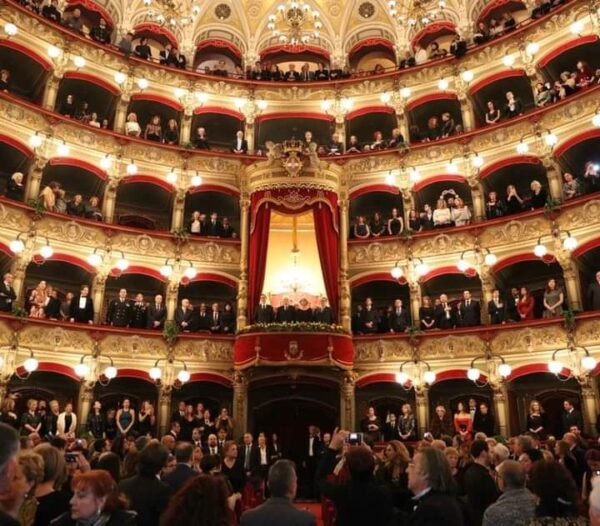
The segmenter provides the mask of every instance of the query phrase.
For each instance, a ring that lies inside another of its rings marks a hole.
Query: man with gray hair
[[[306,526],[316,526],[316,519],[314,515],[308,512],[297,509],[293,504],[297,489],[297,477],[294,464],[288,460],[279,460],[269,469],[268,484],[271,496],[265,503],[251,510],[246,511],[241,518],[240,526],[278,526],[283,525]]]
[[[5,424],[0,423],[0,502],[4,496],[10,494],[11,489],[11,485],[19,468],[17,457],[19,450],[19,437],[16,431],[11,427]],[[14,517],[4,512],[0,506],[0,524],[3,526],[19,526],[20,522]]]
[[[534,517],[536,505],[536,497],[525,487],[526,475],[521,463],[513,460],[506,460],[498,467],[498,487],[503,492],[496,502],[488,507],[484,513],[482,526],[513,526],[517,524],[528,524]]]
[[[492,463],[496,470],[498,470],[499,466],[505,461],[509,459],[510,455],[510,451],[505,445],[501,444],[497,444],[492,448],[490,448],[492,452]]]

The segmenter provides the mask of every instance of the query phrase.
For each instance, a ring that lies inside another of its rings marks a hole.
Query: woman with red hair
[[[51,526],[75,526],[81,524],[88,526],[137,526],[137,516],[135,512],[125,510],[127,506],[126,500],[120,494],[116,483],[108,472],[104,470],[94,470],[79,474],[74,477],[71,485],[73,496],[70,501],[71,510],[64,513],[51,522]]]

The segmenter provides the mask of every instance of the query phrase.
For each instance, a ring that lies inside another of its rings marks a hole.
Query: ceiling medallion
[[[230,17],[231,13],[231,9],[227,4],[221,3],[216,6],[214,11],[215,15],[218,19],[222,21],[227,19]]]
[[[374,15],[375,11],[375,6],[370,2],[364,2],[358,7],[358,12],[361,17],[366,19],[370,18]]]

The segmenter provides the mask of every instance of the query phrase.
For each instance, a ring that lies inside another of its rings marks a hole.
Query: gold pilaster
[[[158,390],[158,397],[159,401],[158,406],[158,422],[159,436],[165,435],[169,428],[171,411],[172,395],[171,388],[167,389],[159,387]]]
[[[102,322],[105,293],[106,281],[107,277],[104,273],[99,273],[94,277],[92,289],[92,300],[94,308],[94,323],[98,324]]]
[[[185,200],[185,189],[178,189],[176,193],[173,206],[171,226],[172,231],[180,230],[183,226],[184,222]]]
[[[351,301],[350,288],[348,278],[348,250],[349,228],[349,201],[346,193],[340,195],[340,199],[338,204],[340,213],[340,261],[339,292],[340,296],[339,301],[339,322],[349,333],[351,329]]]
[[[42,107],[48,110],[54,111],[56,106],[58,92],[61,79],[54,74],[53,73],[46,83],[43,98]]]
[[[237,326],[238,330],[242,328],[253,321],[247,319],[248,307],[248,258],[249,236],[249,223],[250,201],[247,195],[243,194],[240,200],[240,238],[241,242],[240,249],[240,279],[238,285],[237,310]]]
[[[592,378],[588,377],[586,383],[581,386],[582,406],[582,413],[584,421],[584,428],[583,433],[590,436],[596,436],[596,427],[597,417],[599,409],[596,389],[594,387]]]
[[[357,375],[354,371],[343,371],[340,386],[340,425],[341,429],[353,431],[356,429],[355,412],[355,386]]]
[[[430,415],[429,412],[429,397],[427,388],[421,388],[415,391],[416,412],[418,429],[418,436],[421,437],[429,428]]]
[[[84,434],[86,427],[87,419],[91,409],[94,398],[94,387],[84,380],[80,382],[79,397],[79,402],[77,405],[77,412],[78,430],[79,434]]]
[[[240,437],[248,428],[248,382],[247,373],[240,371],[234,371],[233,392],[233,407],[234,429],[234,437]]]
[[[503,436],[511,436],[510,423],[508,415],[508,393],[507,386],[505,383],[498,387],[492,390],[493,396],[494,412],[496,416],[496,424],[498,433]]]
[[[25,202],[36,201],[39,197],[43,172],[49,160],[45,158],[35,154],[34,160],[29,169],[27,179],[25,182]]]

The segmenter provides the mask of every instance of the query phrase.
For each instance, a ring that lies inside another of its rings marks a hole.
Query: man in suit
[[[507,299],[506,304],[506,313],[507,321],[520,321],[521,318],[518,312],[518,307],[520,296],[518,288],[512,287]]]
[[[227,440],[228,435],[227,434],[227,430],[224,428],[222,428],[217,431],[217,444],[221,451],[222,451]]]
[[[328,299],[325,297],[320,297],[320,304],[314,311],[314,316],[315,322],[323,323],[330,325],[334,324],[333,314],[331,309],[328,303]]]
[[[219,447],[217,435],[213,433],[208,435],[206,446],[203,449],[203,455],[221,455],[223,450]]]
[[[13,303],[16,299],[16,294],[12,286],[14,277],[11,273],[6,273],[3,277],[3,282],[0,288],[0,312],[11,312],[12,310]]]
[[[365,299],[365,305],[361,313],[361,332],[368,334],[372,334],[378,331],[379,320],[378,315],[376,310],[373,306],[372,299],[369,297]]]
[[[127,298],[127,290],[123,288],[119,292],[119,298],[111,301],[109,305],[107,317],[107,323],[112,326],[119,327],[126,327],[131,323],[132,307],[132,303]]]
[[[563,408],[564,410],[561,416],[561,434],[569,433],[571,426],[577,426],[579,430],[584,430],[583,420],[582,416],[579,410],[575,409],[574,405],[572,401],[566,398],[563,403]]]
[[[492,293],[492,300],[488,304],[488,312],[490,319],[490,324],[505,324],[507,320],[507,313],[506,304],[500,297],[500,293],[498,289],[495,289]]]
[[[212,318],[207,310],[207,307],[206,303],[201,303],[197,315],[197,330],[202,331],[209,331],[211,327]]]
[[[195,447],[197,446],[202,448],[202,433],[200,429],[201,428],[195,427],[192,430],[192,434],[191,439],[192,443]]]
[[[490,472],[491,455],[489,451],[489,444],[484,440],[475,440],[471,445],[470,451],[474,461],[465,471],[464,476],[464,483],[466,492],[467,506],[471,518],[470,523],[473,526],[481,526],[484,512],[489,506],[495,502],[498,497],[498,491],[494,480]]]
[[[273,323],[275,320],[275,315],[273,307],[267,303],[267,298],[265,294],[260,294],[260,300],[255,312],[255,323]]]
[[[470,291],[463,291],[463,300],[460,304],[458,309],[461,325],[461,326],[466,327],[478,326],[482,323],[480,318],[481,312],[480,305],[478,301],[472,299]]]
[[[163,297],[161,294],[157,294],[155,297],[154,303],[149,305],[147,310],[148,326],[149,329],[162,330],[166,319],[166,309],[163,302]]]
[[[293,503],[297,492],[297,478],[293,462],[286,460],[278,460],[271,468],[268,475],[268,487],[271,495],[269,499],[258,507],[247,511],[241,516],[240,526],[277,526],[283,524],[288,524],[298,526],[316,526],[316,517],[307,511],[303,511],[296,508]]]
[[[300,80],[300,75],[295,69],[295,64],[291,63],[288,67],[288,71],[284,73],[284,80],[290,82],[296,82]]]
[[[166,44],[165,49],[159,52],[159,56],[160,64],[168,66],[178,66],[178,61],[176,53],[173,50],[171,44]]]
[[[600,270],[595,275],[595,279],[588,287],[587,295],[588,297],[588,308],[592,310],[600,310]]]
[[[413,494],[413,511],[405,524],[412,526],[462,526],[465,522],[457,499],[454,495],[454,489],[455,485],[448,462],[443,452],[436,448],[428,447],[417,452],[408,468],[408,487]]]
[[[171,436],[176,441],[177,441],[181,430],[181,425],[179,420],[172,420],[170,424],[170,429],[166,434],[167,436]]]
[[[400,333],[406,331],[409,326],[409,321],[408,314],[407,310],[403,308],[401,299],[396,299],[393,308],[388,317],[389,321],[390,333]]]
[[[239,129],[236,133],[236,139],[233,144],[232,148],[232,152],[238,154],[246,154],[248,149],[248,145],[246,140],[244,137],[244,132]]]
[[[289,323],[294,321],[295,317],[295,308],[290,304],[290,300],[287,296],[283,298],[282,303],[277,309],[277,322],[282,323]]]
[[[440,304],[436,306],[434,313],[436,323],[436,327],[443,329],[453,329],[456,325],[456,310],[449,304],[447,295],[443,293],[440,297]]]
[[[307,498],[313,498],[315,491],[315,476],[317,467],[323,448],[321,438],[319,435],[319,429],[314,425],[309,425],[308,430],[308,440],[306,444],[302,465],[304,469],[304,473],[303,480],[306,485],[307,491]]]
[[[184,419],[185,417],[185,409],[186,405],[185,401],[180,401],[178,404],[178,409],[172,413],[170,420],[171,422],[176,421],[180,421]]]
[[[83,284],[80,289],[80,293],[71,300],[70,309],[70,322],[86,323],[93,324],[94,312],[93,302],[89,296],[89,286]]]
[[[255,473],[256,473],[259,462],[259,454],[258,449],[253,442],[253,434],[246,432],[243,437],[243,443],[239,450],[239,457],[241,461],[246,480],[250,480]]]
[[[196,476],[198,476],[198,473],[192,469],[192,459],[194,447],[191,443],[185,442],[180,442],[175,448],[175,453],[176,465],[174,469],[163,477],[162,481],[171,487],[173,493],[176,493],[187,481]]]
[[[166,447],[156,442],[151,442],[139,452],[138,472],[135,476],[122,480],[119,484],[119,490],[127,497],[131,509],[138,513],[137,522],[138,526],[159,526],[160,518],[167,506],[172,493],[171,487],[158,479],[159,474],[166,464],[169,453]]]
[[[301,69],[300,76],[300,81],[305,82],[311,81],[314,80],[314,73],[310,71],[310,67],[308,63],[304,63]]]
[[[217,333],[221,332],[222,328],[222,322],[221,313],[219,309],[219,304],[216,302],[212,304],[210,316],[210,333]]]
[[[212,212],[210,218],[209,222],[205,225],[205,235],[210,236],[217,237],[221,237],[223,232],[223,228],[221,223],[218,219],[218,215],[216,212]]]
[[[177,309],[174,316],[175,322],[180,330],[184,332],[190,332],[192,329],[191,325],[192,323],[193,310],[190,307],[190,303],[189,299],[185,298],[181,302],[181,307]]]

